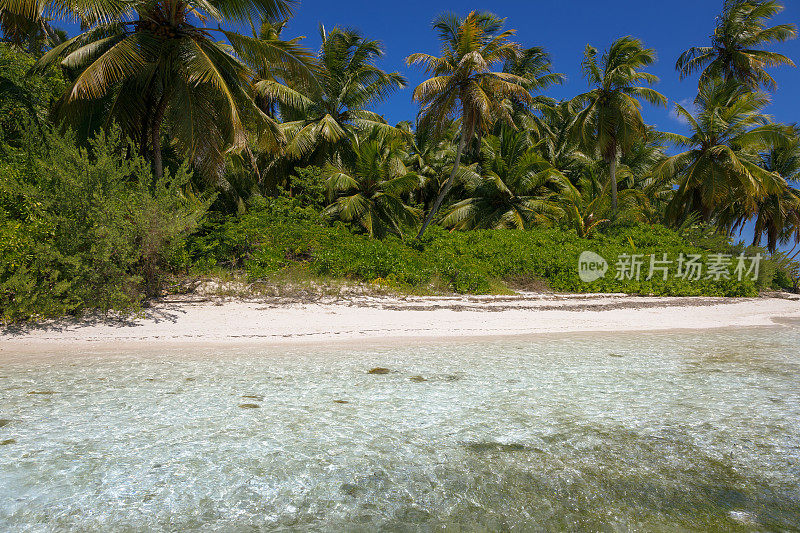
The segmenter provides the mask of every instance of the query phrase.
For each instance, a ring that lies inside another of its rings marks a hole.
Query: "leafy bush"
[[[285,187],[278,187],[279,196],[295,199],[299,205],[307,206],[320,211],[327,205],[326,188],[322,170],[319,166],[309,166],[308,167],[298,168],[294,170],[293,174],[289,176]]]
[[[46,131],[43,143],[28,135],[24,148],[0,160],[0,319],[4,321],[73,314],[85,309],[132,309],[139,305],[143,297],[156,294],[167,271],[187,265],[185,238],[195,227],[210,201],[187,196],[182,189],[191,176],[184,166],[173,176],[154,181],[149,164],[139,157],[128,157],[132,147],[117,134],[99,135],[90,141],[88,148],[78,148],[72,134],[60,135]]]
[[[42,73],[30,74],[28,72],[35,62],[35,58],[8,43],[0,43],[0,142],[16,144],[25,134],[25,129],[29,123],[45,123],[51,105],[63,92],[64,80],[60,73],[54,69],[49,69]]]
[[[620,292],[659,295],[694,295],[753,296],[760,288],[769,286],[774,274],[765,262],[759,281],[715,279],[685,280],[670,276],[666,281],[658,277],[646,281],[649,254],[666,254],[674,261],[679,254],[700,254],[707,258],[710,253],[723,251],[735,255],[745,250],[727,243],[716,242],[714,251],[693,244],[676,232],[658,225],[639,225],[613,228],[594,239],[579,238],[575,232],[555,229],[509,230],[481,230],[451,233],[433,227],[422,243],[406,243],[394,236],[379,240],[353,234],[343,227],[325,225],[315,210],[302,208],[286,199],[263,200],[243,216],[229,219],[212,231],[192,240],[192,253],[197,265],[233,266],[244,269],[253,280],[266,277],[301,261],[315,274],[388,284],[403,289],[431,288],[442,281],[453,291],[465,293],[491,293],[498,280],[546,282],[552,290],[567,292]],[[578,274],[578,257],[583,250],[594,251],[607,259],[612,270],[604,278],[591,283],[581,281]],[[646,258],[640,279],[614,279],[613,268],[618,254],[641,254]]]

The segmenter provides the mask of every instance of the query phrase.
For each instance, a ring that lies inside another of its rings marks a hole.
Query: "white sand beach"
[[[277,300],[253,301],[174,297],[156,302],[139,316],[122,319],[101,318],[51,321],[39,325],[4,329],[0,335],[0,352],[31,351],[51,351],[62,348],[103,348],[166,345],[254,343],[276,345],[291,343],[369,340],[438,339],[576,332],[643,331],[775,325],[783,319],[800,319],[800,297],[792,295],[774,295],[757,298],[695,298],[641,297],[622,295],[578,295],[522,293],[514,296],[394,297],[353,297],[346,299],[324,299],[303,303]]]

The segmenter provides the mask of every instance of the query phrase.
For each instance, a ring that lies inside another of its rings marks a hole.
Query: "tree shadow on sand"
[[[64,332],[74,329],[96,326],[133,327],[141,326],[144,321],[156,323],[167,322],[175,323],[181,315],[186,313],[180,302],[171,302],[167,303],[155,301],[138,311],[129,313],[123,313],[116,311],[105,313],[86,313],[80,316],[51,319],[33,322],[17,323],[0,326],[0,335],[17,336],[22,336],[37,332]]]

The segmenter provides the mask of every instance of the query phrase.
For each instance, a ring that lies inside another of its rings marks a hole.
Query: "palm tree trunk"
[[[47,21],[42,21],[41,24],[42,29],[46,37],[50,42],[51,48],[56,46],[60,44],[60,40],[58,36]]]
[[[159,103],[152,121],[151,130],[152,160],[155,180],[157,181],[163,178],[163,164],[162,157],[160,132],[167,105],[167,97],[164,95]]]
[[[249,156],[250,162],[254,171],[256,175],[258,184],[261,185],[262,183],[262,179],[260,171],[255,157],[248,143],[245,146],[246,151]]]
[[[616,153],[610,161],[609,166],[610,174],[611,196],[612,220],[614,220],[617,218],[618,206],[618,196],[616,174],[616,167],[617,163],[616,158]]]
[[[139,152],[140,156],[148,160],[150,159],[149,146],[150,136],[150,119],[151,115],[150,110],[151,107],[149,103],[145,107],[145,114],[142,119],[140,139],[139,145],[140,149]]]
[[[441,190],[427,216],[416,238],[420,240],[439,208],[444,198],[449,192],[453,184],[460,162],[462,154],[468,140],[467,124],[467,117],[462,117],[462,130],[452,171],[443,189]]]

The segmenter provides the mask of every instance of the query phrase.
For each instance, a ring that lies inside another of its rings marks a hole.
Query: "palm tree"
[[[278,120],[280,99],[274,96],[279,93],[284,96],[294,93],[288,84],[316,87],[321,71],[314,55],[300,45],[301,37],[286,40],[282,39],[282,32],[287,26],[289,19],[273,20],[263,16],[258,31],[251,20],[252,37],[230,33],[228,38],[238,57],[249,66],[252,72],[253,93],[255,105],[272,120]],[[268,131],[264,134],[258,131],[249,133],[245,151],[254,174],[260,186],[270,189],[275,187],[280,178],[286,178],[290,173],[290,164],[280,157],[283,146],[276,146],[274,141],[278,139],[282,143],[285,139],[281,132]],[[259,155],[269,161],[266,167],[270,180],[265,183],[264,175],[259,166],[259,158],[250,148],[251,143],[256,148]]]
[[[96,0],[89,1],[79,0],[58,0],[47,2],[40,0],[0,0],[0,29],[5,39],[32,52],[41,52],[44,48],[57,45],[64,40],[66,35],[63,31],[53,28],[51,24],[54,19],[69,19],[98,20],[116,11],[119,5],[112,1]]]
[[[641,184],[619,191],[617,213],[613,214],[610,198],[610,181],[607,176],[609,169],[601,160],[586,165],[580,170],[573,184],[559,195],[558,202],[564,214],[563,221],[565,226],[575,230],[579,237],[591,237],[602,225],[611,221],[614,215],[619,223],[654,223],[660,220],[659,213],[655,210],[652,201],[654,197],[650,191]],[[620,176],[633,178],[637,171],[623,163],[618,168]]]
[[[124,3],[123,10],[95,21],[89,29],[50,50],[39,61],[40,68],[58,62],[72,80],[59,107],[60,114],[85,125],[107,127],[116,120],[128,135],[137,142],[140,152],[152,161],[156,180],[163,175],[161,140],[164,123],[169,126],[169,133],[184,156],[210,171],[218,168],[227,147],[242,148],[246,142],[245,121],[272,136],[276,145],[282,140],[276,124],[254,105],[250,92],[250,72],[246,65],[233,54],[230,47],[212,37],[212,32],[220,32],[233,43],[239,38],[234,33],[195,25],[196,21],[216,20],[221,21],[246,19],[252,16],[278,17],[290,14],[287,0],[151,0],[139,3]]]
[[[284,95],[291,92],[287,85],[317,85],[321,71],[313,53],[301,46],[302,36],[287,40],[282,39],[283,30],[286,29],[289,19],[274,20],[264,17],[258,29],[251,23],[252,38],[237,34],[231,34],[230,42],[239,57],[252,69],[257,105],[272,118],[278,118],[280,100],[271,95],[283,92]]]
[[[793,62],[786,56],[762,49],[766,45],[776,42],[784,42],[797,36],[797,30],[795,24],[784,24],[768,27],[766,23],[769,19],[782,11],[783,7],[779,2],[772,0],[726,0],[722,14],[718,18],[710,47],[693,47],[683,53],[677,61],[676,68],[683,79],[702,68],[700,83],[719,76],[725,80],[738,80],[754,90],[762,86],[770,90],[776,90],[776,82],[766,71],[767,67],[786,65],[794,66]]]
[[[461,133],[453,167],[448,179],[428,213],[416,238],[421,238],[453,184],[465,146],[469,143],[476,131],[486,131],[499,120],[511,123],[510,111],[502,105],[504,100],[514,98],[526,103],[533,101],[526,87],[529,81],[518,75],[500,71],[492,71],[493,67],[519,57],[520,46],[508,39],[515,34],[513,30],[502,31],[505,20],[488,13],[479,13],[472,11],[464,19],[454,14],[444,14],[434,20],[433,25],[442,43],[442,57],[421,53],[411,54],[406,60],[408,65],[421,64],[432,77],[415,87],[413,99],[422,105],[418,117],[418,128],[439,133],[449,124],[450,120],[458,117],[461,121]]]
[[[381,238],[390,233],[402,235],[402,227],[417,224],[419,211],[403,203],[402,197],[418,185],[420,177],[407,170],[402,161],[403,140],[396,135],[375,127],[355,148],[355,160],[352,166],[328,163],[322,171],[333,201],[326,209],[325,213],[346,222],[353,222],[360,226],[372,237]]]
[[[570,185],[565,177],[540,155],[525,133],[504,128],[499,136],[490,135],[483,138],[479,161],[479,173],[470,172],[470,179],[466,186],[469,197],[453,205],[442,221],[443,226],[458,229],[514,228],[525,229],[535,225],[548,225],[563,214],[554,198]]]
[[[318,164],[345,156],[352,156],[357,132],[377,127],[387,132],[395,131],[381,116],[368,108],[382,102],[395,91],[405,86],[405,80],[398,72],[386,73],[374,64],[383,54],[381,42],[366,38],[357,30],[336,28],[328,32],[321,26],[322,42],[318,57],[321,69],[319,83],[310,86],[289,83],[288,87],[265,80],[255,86],[261,96],[275,99],[280,102],[281,130],[288,140],[284,153],[290,158],[296,160],[306,157]]]
[[[510,99],[514,124],[524,130],[539,134],[542,127],[541,118],[532,112],[535,111],[544,112],[557,104],[555,100],[540,94],[536,94],[554,85],[561,85],[567,79],[564,74],[553,72],[551,56],[543,47],[535,46],[521,51],[518,57],[507,60],[503,67],[503,72],[513,74],[525,79],[525,87],[533,95],[531,101],[525,102],[513,97]]]
[[[654,62],[655,50],[644,48],[640,40],[627,36],[614,42],[598,63],[598,50],[587,44],[582,65],[585,77],[595,88],[574,98],[571,103],[574,109],[582,108],[574,118],[574,132],[584,148],[597,151],[609,167],[609,176],[611,188],[612,218],[617,214],[617,183],[616,166],[620,153],[626,153],[636,141],[646,135],[647,129],[641,114],[640,98],[654,105],[666,105],[666,97],[651,88],[638,86],[639,83],[654,84],[659,80],[656,76],[640,70]]]
[[[522,49],[516,57],[512,57],[505,62],[503,69],[504,72],[513,74],[526,79],[526,88],[531,92],[539,92],[552,86],[562,84],[567,79],[564,74],[552,72],[552,59],[549,53],[543,47],[536,46]]]
[[[792,187],[786,185],[779,194],[771,194],[759,202],[755,216],[754,237],[752,244],[756,246],[760,245],[762,237],[766,236],[767,248],[772,254],[776,251],[778,243],[785,244],[792,240],[796,243],[800,242],[800,193]],[[733,231],[742,225],[734,225]]]
[[[417,129],[412,131],[412,125],[408,122],[400,123],[397,127],[405,132],[409,147],[408,153],[404,160],[407,167],[417,174],[420,178],[419,187],[414,193],[418,202],[427,210],[433,203],[444,185],[443,177],[448,176],[448,170],[452,168],[456,148],[452,141],[457,135],[458,127],[453,121],[446,129],[444,135],[434,136],[430,130]]]
[[[608,200],[608,193],[609,185],[608,180],[602,179],[598,168],[593,165],[585,168],[576,182],[568,188],[560,195],[559,202],[564,214],[562,221],[565,226],[575,230],[579,237],[591,237],[601,225],[610,221],[609,215],[610,207]]]
[[[800,243],[800,193],[790,184],[800,178],[800,141],[796,127],[789,142],[785,144],[776,146],[761,154],[760,166],[766,170],[780,175],[786,182],[779,193],[770,194],[758,202],[755,218],[753,245],[760,245],[762,237],[766,237],[768,250],[774,254],[778,244],[785,244],[793,239],[795,243]],[[750,218],[749,214],[742,214],[734,224],[733,231],[742,227]]]
[[[595,160],[582,150],[572,130],[575,115],[568,101],[558,103],[554,106],[542,109],[538,131],[535,136],[539,151],[557,169],[575,183],[585,166],[593,164]]]
[[[762,112],[770,98],[762,92],[751,92],[749,88],[737,82],[714,79],[701,86],[695,104],[698,111],[696,116],[677,103],[676,112],[687,121],[692,133],[689,137],[669,133],[669,137],[676,145],[690,148],[684,152],[668,158],[658,166],[654,173],[658,179],[679,185],[667,210],[668,221],[679,223],[693,214],[708,223],[715,221],[720,229],[728,231],[739,216],[749,217],[757,211],[759,201],[769,194],[780,194],[785,186],[785,180],[778,173],[761,167],[758,154],[788,141],[791,128],[773,123]]]

